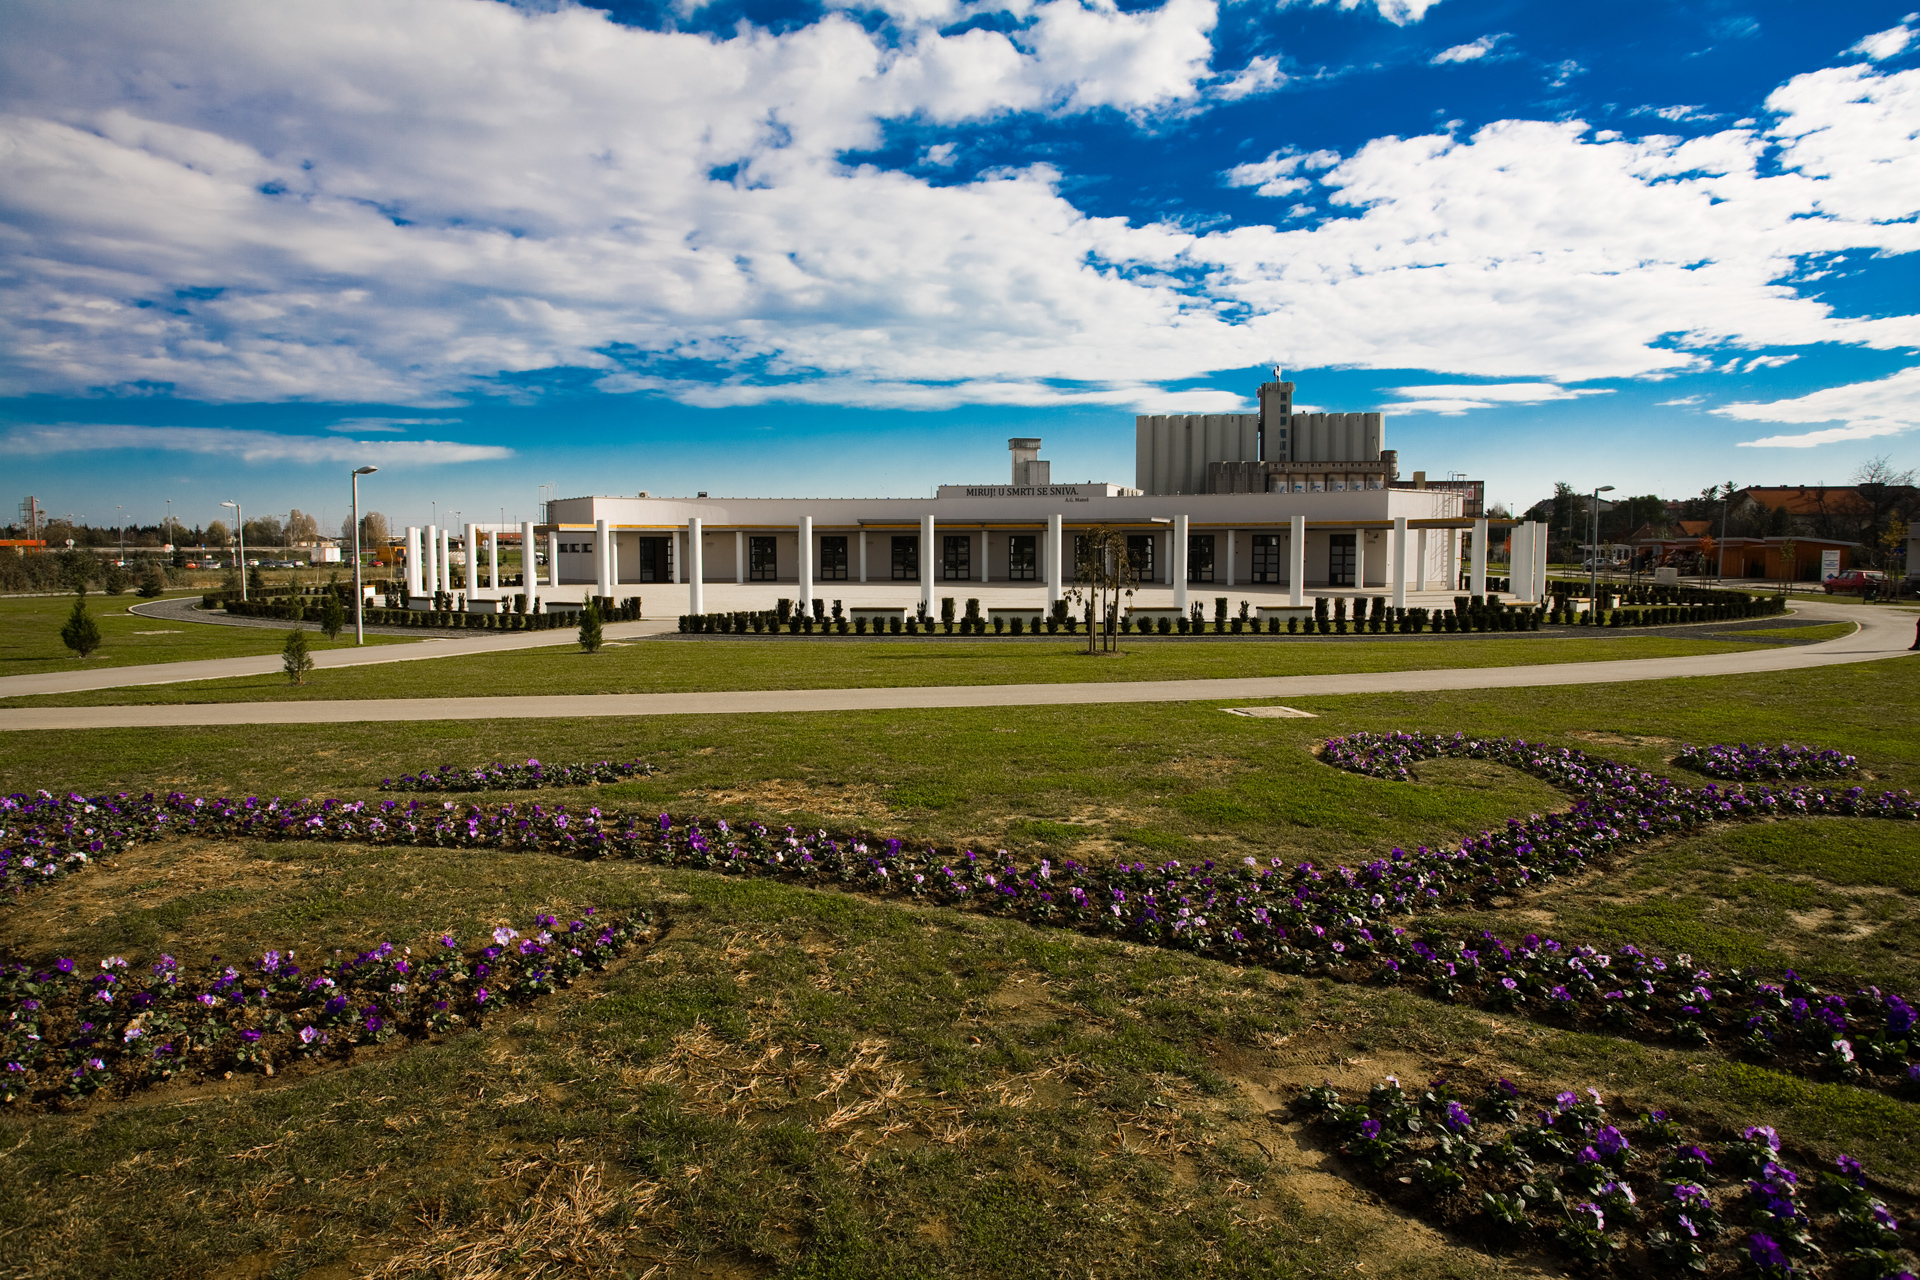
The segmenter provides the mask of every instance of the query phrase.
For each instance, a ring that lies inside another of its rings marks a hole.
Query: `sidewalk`
[[[1693,677],[1770,673],[1907,656],[1914,630],[1909,618],[1859,606],[1809,605],[1804,611],[1827,621],[1858,621],[1861,630],[1829,642],[1748,652],[1668,658],[1469,669],[1209,680],[702,692],[659,694],[472,697],[145,706],[63,707],[0,710],[0,730],[339,723],[377,721],[584,718],[1145,703],[1585,685]]]

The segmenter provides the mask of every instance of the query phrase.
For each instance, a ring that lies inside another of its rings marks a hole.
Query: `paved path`
[[[0,697],[44,695],[279,673],[284,669],[280,653],[239,657],[78,669],[0,677]],[[478,633],[457,639],[429,637],[410,643],[312,651],[316,669],[330,669],[577,644],[577,627],[564,627],[540,632]],[[678,630],[676,621],[645,621],[604,624],[604,638],[610,641],[628,640]]]
[[[1736,653],[1667,658],[1482,668],[1203,680],[698,692],[649,694],[474,697],[16,709],[0,710],[0,730],[603,717],[1139,703],[1583,685],[1689,677],[1769,673],[1905,656],[1914,637],[1909,615],[1859,606],[1817,603],[1802,607],[1802,615],[1861,623],[1854,634],[1827,642]]]

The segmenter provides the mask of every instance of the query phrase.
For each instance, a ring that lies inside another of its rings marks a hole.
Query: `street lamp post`
[[[372,466],[364,466],[353,471],[350,476],[352,512],[353,549],[354,614],[357,645],[364,645],[364,630],[363,617],[364,595],[362,587],[361,548],[361,530],[357,498],[357,483],[360,476],[375,472],[379,468]]]
[[[1590,570],[1589,625],[1597,625],[1597,582],[1599,557],[1598,552],[1599,514],[1598,509],[1599,493],[1613,491],[1614,485],[1596,486],[1591,499],[1590,528]]]
[[[119,554],[118,559],[124,567],[125,551],[124,517],[122,504],[116,504],[116,519],[118,526]]]
[[[220,504],[224,507],[232,507],[236,514],[236,530],[238,553],[235,566],[239,575],[242,592],[242,599],[245,603],[248,598],[248,585],[245,562],[244,535],[244,518],[241,504],[237,501],[224,501]]]

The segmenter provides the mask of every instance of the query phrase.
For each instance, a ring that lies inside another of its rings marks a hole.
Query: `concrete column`
[[[735,530],[735,569],[736,585],[743,585],[746,581],[746,536],[744,530]]]
[[[920,567],[921,601],[931,611],[933,605],[935,582],[935,559],[933,552],[935,533],[935,517],[931,514],[922,517],[920,539]]]
[[[538,588],[537,547],[533,521],[523,521],[521,527],[521,541],[523,564],[523,592],[527,597],[529,612],[537,612]]]
[[[1063,516],[1057,513],[1049,516],[1041,560],[1045,572],[1048,591],[1048,604],[1050,609],[1062,598],[1062,561]]]
[[[1190,516],[1181,513],[1174,518],[1172,533],[1173,544],[1172,571],[1175,607],[1184,613],[1188,608],[1188,558],[1190,538]]]
[[[690,550],[688,570],[689,594],[689,614],[704,614],[703,580],[704,576],[702,523],[700,517],[690,517],[686,534]]]
[[[1289,536],[1289,606],[1304,606],[1305,551],[1306,537],[1306,520],[1304,516],[1293,516]]]
[[[548,585],[556,594],[560,585],[559,532],[555,530],[547,534]]]
[[[1224,533],[1226,548],[1225,564],[1226,576],[1226,585],[1230,588],[1235,585],[1235,531],[1229,528]]]
[[[672,566],[672,576],[671,581],[675,584],[681,584],[685,579],[685,558],[683,546],[684,531],[675,530],[670,539]]]
[[[1509,589],[1517,602],[1530,602],[1533,576],[1532,559],[1532,523],[1528,522],[1514,527],[1510,534],[1509,547]]]
[[[1443,556],[1445,562],[1444,589],[1449,596],[1458,593],[1459,538],[1460,531],[1454,527],[1445,530]]]
[[[1429,553],[1428,530],[1423,528],[1417,531],[1416,542],[1416,590],[1424,592],[1427,586]]]
[[[429,525],[421,529],[421,586],[420,595],[430,595],[438,591],[438,578],[435,566],[435,549],[437,545],[436,526]]]
[[[987,583],[990,579],[990,568],[988,558],[990,550],[990,533],[983,527],[980,532],[980,556],[977,574],[977,580],[983,584]]]
[[[406,540],[407,592],[409,596],[419,596],[424,594],[423,587],[422,530],[417,526],[409,526],[406,530]]]
[[[1392,588],[1391,606],[1396,609],[1406,609],[1406,562],[1408,523],[1407,517],[1394,517],[1391,552],[1392,562],[1391,578]]]
[[[1165,585],[1172,586],[1174,574],[1173,555],[1173,544],[1174,540],[1172,528],[1170,526],[1165,532],[1165,555],[1158,563],[1162,566],[1161,573],[1161,580]],[[1154,537],[1158,540],[1161,534],[1155,533]]]
[[[441,590],[448,593],[452,592],[451,553],[451,530],[443,527],[438,530],[437,549],[437,565]]]
[[[811,516],[804,516],[799,519],[797,534],[798,557],[796,570],[799,590],[798,598],[801,609],[810,614],[813,597],[814,560],[813,553],[813,525]]]
[[[496,592],[501,588],[499,566],[499,541],[502,533],[497,530],[489,536],[488,544],[489,550],[489,567],[488,584],[490,589]]]
[[[477,525],[470,521],[465,525],[466,597],[472,602],[479,580],[479,554]]]
[[[868,580],[868,532],[863,526],[858,532],[859,583],[865,584]]]
[[[1548,524],[1544,522],[1536,522],[1534,540],[1535,553],[1534,562],[1534,583],[1533,600],[1537,603],[1544,603],[1546,599],[1546,590],[1547,564],[1550,546],[1550,533]]]
[[[597,519],[594,528],[594,567],[595,595],[604,597],[612,594],[609,581],[608,546],[609,536],[606,519]]]
[[[1470,595],[1484,595],[1486,590],[1486,569],[1488,557],[1488,521],[1482,518],[1474,521],[1472,533],[1469,590]]]

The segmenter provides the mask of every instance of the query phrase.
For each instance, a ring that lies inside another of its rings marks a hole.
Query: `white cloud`
[[[1883,379],[1822,389],[1799,397],[1768,402],[1742,402],[1725,405],[1711,412],[1746,421],[1808,424],[1836,421],[1839,425],[1799,434],[1782,434],[1739,443],[1744,447],[1805,447],[1905,433],[1920,425],[1920,366],[1914,366]]]
[[[1216,97],[1231,101],[1271,91],[1284,85],[1288,78],[1279,68],[1278,59],[1270,56],[1258,56],[1251,59],[1247,66],[1212,91]]]
[[[1571,400],[1587,396],[1611,393],[1610,389],[1572,389],[1549,383],[1526,382],[1498,384],[1452,384],[1407,386],[1388,388],[1389,393],[1404,399],[1385,407],[1396,413],[1423,412],[1450,415],[1505,405],[1532,404]]]
[[[1433,65],[1470,62],[1483,59],[1502,41],[1509,38],[1508,33],[1488,34],[1471,42],[1450,47],[1434,55],[1429,61]]]
[[[7,450],[26,456],[104,450],[160,450],[237,458],[250,463],[373,463],[387,468],[496,460],[511,457],[512,449],[441,441],[356,440],[229,429],[115,424],[58,423],[13,426],[0,441]]]
[[[1788,283],[1809,254],[1920,251],[1919,72],[1840,66],[1793,78],[1768,100],[1769,120],[1692,138],[1594,135],[1580,121],[1499,121],[1472,134],[1376,139],[1351,156],[1278,150],[1225,176],[1269,195],[1298,195],[1314,175],[1339,217],[1295,201],[1277,225],[1205,230],[1084,214],[1055,170],[1038,165],[942,183],[843,159],[882,144],[890,121],[975,122],[1018,112],[1112,111],[1138,117],[1200,109],[1211,86],[1212,0],[1176,0],[1128,14],[1106,0],[1022,0],[1018,30],[941,35],[942,6],[896,5],[876,32],[839,13],[779,34],[744,27],[725,37],[624,28],[583,7],[538,14],[465,0],[265,7],[228,0],[16,0],[0,48],[0,395],[170,388],[184,397],[452,406],[556,368],[592,369],[605,386],[707,403],[1138,403],[1162,384],[1260,364],[1436,369],[1448,377],[1541,384],[1662,375],[1811,343],[1920,346],[1915,317],[1843,318]],[[1509,403],[1468,382],[1427,402]]]
[[[459,418],[403,418],[381,417],[356,417],[341,420],[326,426],[325,430],[342,433],[371,433],[404,434],[409,427],[451,425],[461,422]]]
[[[1702,395],[1694,395],[1658,402],[1659,406],[1687,406],[1696,405],[1704,402],[1706,397]]]
[[[1343,12],[1370,7],[1374,8],[1383,19],[1395,25],[1404,26],[1419,22],[1439,0],[1279,0],[1278,8],[1297,4],[1321,7],[1335,2]]]
[[[926,147],[921,156],[922,163],[937,167],[950,167],[957,162],[957,144],[950,142],[943,142]]]
[[[1920,18],[1920,14],[1910,14],[1903,20],[1903,24],[1865,36],[1844,52],[1860,54],[1875,62],[1886,60],[1903,52],[1913,40],[1915,32],[1911,24]]]

